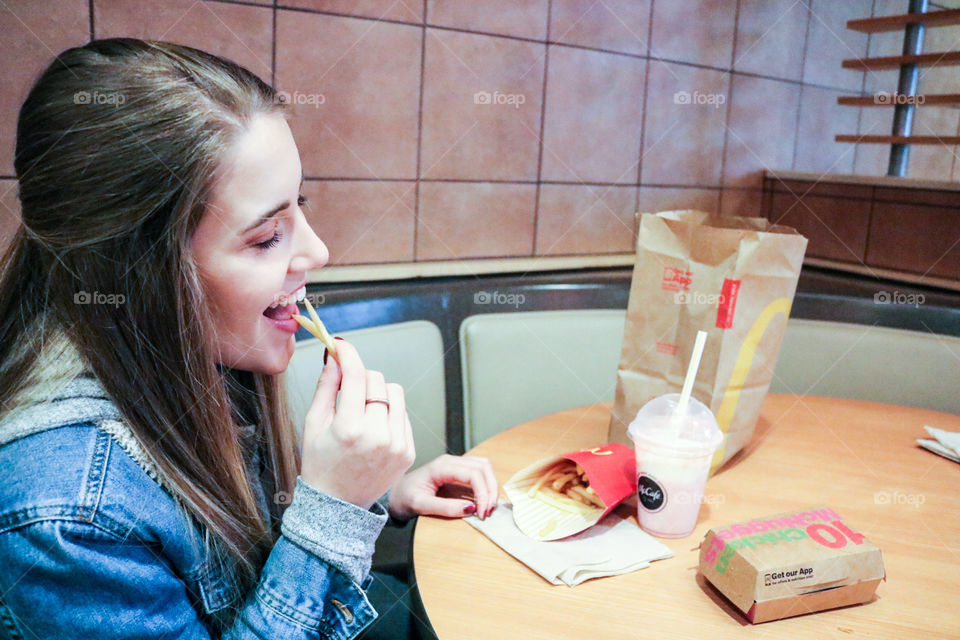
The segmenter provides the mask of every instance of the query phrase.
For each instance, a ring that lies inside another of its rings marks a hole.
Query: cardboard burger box
[[[826,506],[803,509],[710,529],[700,546],[699,567],[702,574],[754,624],[827,609],[863,603],[870,600],[885,573],[880,549],[846,524],[836,512]]]

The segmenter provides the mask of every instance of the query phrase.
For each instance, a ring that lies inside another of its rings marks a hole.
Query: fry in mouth
[[[323,343],[331,356],[339,362],[337,353],[336,344],[334,340],[328,332],[317,314],[308,299],[304,298],[304,302],[310,317],[308,318],[298,313],[292,316],[300,325]]]

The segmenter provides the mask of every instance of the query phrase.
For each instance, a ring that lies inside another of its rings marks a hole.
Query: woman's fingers
[[[483,467],[490,464],[483,458],[469,458],[446,455],[439,458],[432,463],[431,476],[434,485],[438,487],[447,484],[457,484],[469,486],[473,491],[476,508],[476,513],[481,519],[486,517],[496,505],[497,497],[496,482],[494,477],[492,485]]]
[[[349,423],[355,423],[360,420],[364,412],[367,393],[367,380],[366,371],[358,353],[353,345],[337,337],[337,350],[342,376],[340,383],[340,405],[339,410],[345,420]]]
[[[335,358],[328,358],[319,378],[311,406],[309,411],[316,412],[320,419],[319,423],[328,424],[328,417],[335,413],[337,395],[340,387],[341,377],[341,370]]]
[[[364,400],[364,410],[366,415],[383,422],[385,427],[388,419],[389,408],[387,403],[381,402],[370,402],[371,399],[381,400],[385,400],[389,401],[384,377],[381,372],[370,370],[365,371],[366,383],[366,396]]]
[[[389,412],[389,419],[391,438],[391,443],[397,455],[401,455],[407,463],[406,468],[413,464],[415,453],[411,428],[406,410],[405,399],[402,387],[395,383],[386,384],[386,395],[390,401]]]
[[[425,496],[421,498],[419,506],[419,512],[426,515],[433,515],[454,518],[473,515],[477,512],[475,504],[468,500],[462,499],[444,498],[435,495],[431,496]]]
[[[462,456],[465,460],[479,466],[486,480],[489,491],[490,500],[486,506],[485,516],[489,515],[496,506],[499,495],[499,486],[491,464],[487,458],[471,456]]]

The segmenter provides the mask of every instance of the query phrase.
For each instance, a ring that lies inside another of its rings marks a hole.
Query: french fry
[[[553,490],[560,492],[562,492],[563,488],[577,476],[574,471],[570,470],[560,474],[556,478],[550,485]]]
[[[528,496],[533,497],[546,482],[553,477],[554,472],[560,469],[565,465],[562,461],[544,470],[541,474],[540,478],[537,481],[528,491]]]
[[[325,327],[309,301],[310,300],[304,299],[310,318],[308,318],[300,314],[295,314],[292,316],[300,325],[323,343],[330,355],[339,361],[335,342]]]
[[[602,501],[594,494],[589,493],[584,487],[579,486],[575,486],[570,488],[568,493],[581,499],[586,503],[600,508],[604,508]]]
[[[304,302],[308,312],[310,318],[316,327],[320,329],[321,333],[326,333],[325,329],[316,312],[308,298],[304,298]]]
[[[528,496],[538,499],[555,507],[571,513],[587,514],[593,512],[597,509],[605,509],[604,504],[589,485],[586,474],[580,465],[568,460],[562,460],[542,470],[538,480],[528,489]]]
[[[550,505],[567,512],[583,515],[588,515],[594,512],[594,508],[577,501],[572,500],[564,495],[547,490],[541,489],[536,495],[537,499]]]

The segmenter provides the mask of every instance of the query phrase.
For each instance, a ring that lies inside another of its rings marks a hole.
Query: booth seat
[[[459,329],[464,411],[464,446],[469,448],[509,427],[556,411],[613,399],[617,369],[624,332],[625,309],[596,310],[541,311],[477,315],[466,318]]]
[[[557,411],[596,402],[613,400],[624,329],[625,310],[573,310],[473,316],[464,320],[460,332],[463,386],[465,442],[469,448],[509,427]],[[772,375],[771,392],[869,400],[960,414],[960,337],[853,323],[790,318]]]
[[[871,325],[796,318],[791,318],[782,343],[770,388],[772,392],[859,399],[960,414],[960,337]]]

